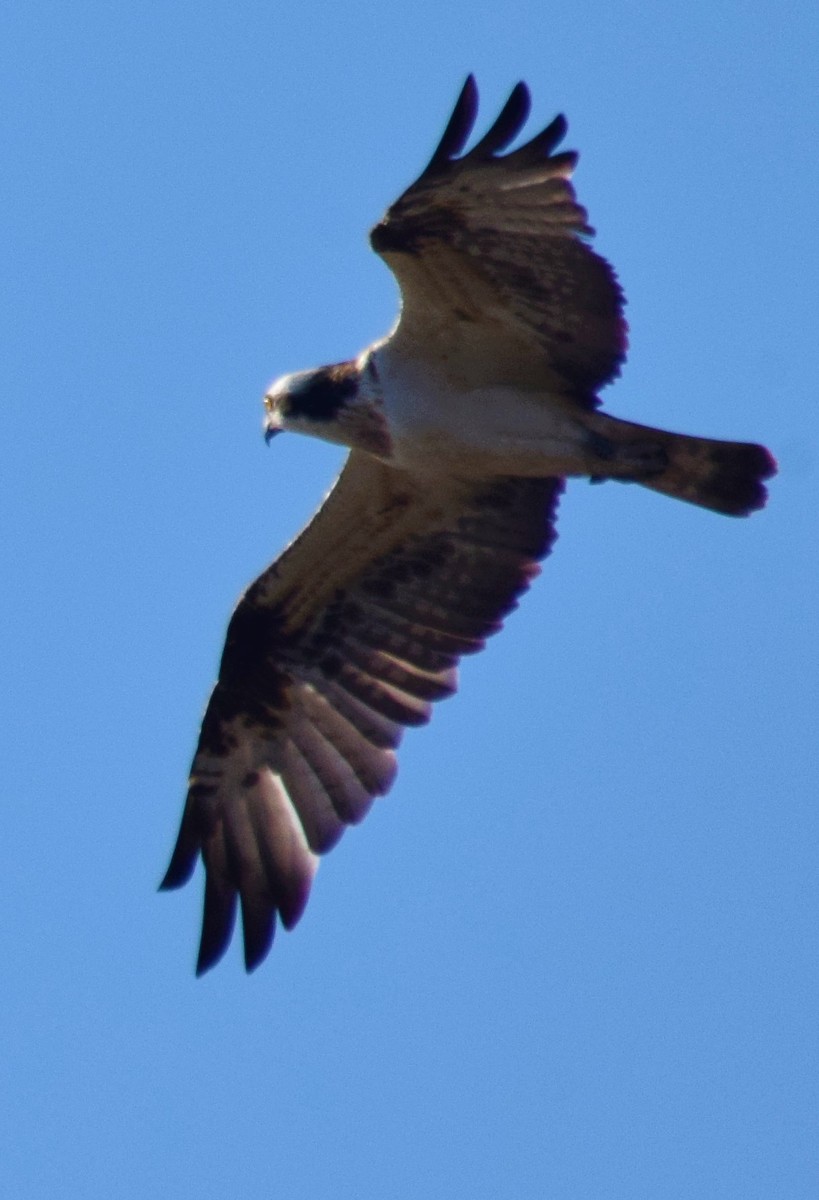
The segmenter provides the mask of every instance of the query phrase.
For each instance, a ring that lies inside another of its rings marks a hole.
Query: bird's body
[[[277,911],[287,928],[299,920],[318,860],[392,783],[402,728],[428,721],[432,702],[453,694],[459,657],[480,650],[532,579],[553,542],[556,505],[568,476],[629,481],[725,514],[745,515],[763,506],[774,461],[762,446],[690,437],[619,420],[601,411],[597,393],[620,369],[627,347],[622,294],[610,266],[587,245],[591,231],[569,181],[577,156],[554,150],[566,131],[561,117],[523,146],[502,154],[527,119],[529,91],[518,84],[495,124],[465,156],[461,153],[475,121],[478,94],[470,77],[430,165],[371,232],[372,245],[396,274],[402,291],[401,317],[392,332],[351,361],[283,377],[265,395],[267,437],[286,429],[342,444],[352,450],[338,482],[306,529],[245,593],[230,621],[218,681],[205,714],[180,833],[163,887],[185,883],[201,853],[206,869],[205,909],[198,971],[215,963],[229,944],[238,896],[242,906],[246,966],[254,967],[270,949]]]
[[[388,341],[362,355],[357,362],[330,367],[337,382],[337,407],[332,409],[332,397],[327,398],[332,417],[286,418],[281,426],[372,453],[395,468],[440,479],[442,474],[480,479],[495,475],[588,475],[601,465],[583,423],[584,415],[556,395],[497,384],[471,388],[441,372],[419,370],[417,362],[395,353]],[[287,377],[268,393],[268,401],[273,409],[279,396],[293,397]],[[324,376],[326,368],[299,377],[299,387]]]
[[[530,477],[577,476],[633,482],[730,515],[745,515],[765,501],[761,478],[770,467],[768,452],[758,446],[682,435],[621,420],[592,407],[581,405],[560,388],[524,387],[501,383],[476,384],[434,366],[424,370],[422,358],[407,354],[389,338],[365,351],[358,360],[283,377],[266,394],[268,438],[285,429],[368,452],[396,469],[433,480],[437,488],[442,478],[485,479],[501,476]]]

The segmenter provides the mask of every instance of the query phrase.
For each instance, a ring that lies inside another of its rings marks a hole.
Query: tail
[[[606,461],[600,477],[632,481],[659,492],[730,516],[745,516],[765,506],[768,491],[762,482],[776,474],[777,467],[773,456],[762,445],[708,439],[673,433],[620,420],[599,411],[587,414],[587,426],[600,441],[600,455]]]

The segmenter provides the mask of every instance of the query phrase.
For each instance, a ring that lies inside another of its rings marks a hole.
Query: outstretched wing
[[[412,479],[354,451],[333,491],[300,537],[247,591],[230,620],[218,679],[204,718],[178,840],[162,888],[175,888],[188,880],[201,853],[206,871],[204,913],[197,974],[221,958],[233,933],[237,896],[241,902],[246,967],[250,970],[264,958],[273,940],[277,912],[288,929],[302,916],[319,856],[335,844],[347,825],[362,820],[375,797],[388,791],[396,771],[395,751],[404,728],[427,722],[434,702],[455,691],[457,659],[480,649],[525,589],[554,540],[553,520],[563,481],[555,479],[501,479],[472,486],[458,485],[431,499]]]
[[[371,232],[371,244],[395,273],[402,292],[401,316],[390,343],[397,352],[437,356],[474,384],[554,385],[583,404],[594,404],[596,390],[617,375],[627,350],[622,291],[609,264],[591,249],[586,239],[594,233],[569,181],[578,157],[574,152],[554,152],[568,129],[562,115],[524,145],[508,153],[502,153],[523,129],[531,106],[528,88],[519,82],[493,126],[467,154],[461,155],[476,120],[478,97],[473,76],[468,77],[440,143],[425,171],[388,211]]]

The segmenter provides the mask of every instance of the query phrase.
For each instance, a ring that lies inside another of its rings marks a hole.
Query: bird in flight
[[[278,917],[289,930],[302,916],[320,856],[392,785],[402,730],[428,721],[433,703],[455,692],[458,659],[481,649],[528,587],[554,542],[556,508],[567,476],[631,482],[726,515],[745,516],[763,506],[775,463],[763,446],[686,436],[620,420],[599,410],[598,391],[619,374],[627,350],[623,295],[612,268],[588,244],[593,231],[570,181],[578,155],[557,149],[568,127],[562,116],[512,151],[530,111],[530,93],[520,82],[489,130],[464,153],[477,117],[477,87],[470,75],[429,165],[370,232],[371,245],[396,275],[401,291],[400,317],[390,333],[347,362],[283,376],[264,396],[266,438],[287,430],[321,438],[351,449],[339,478],[306,528],[244,593],[229,622],[219,674],[202,723],[179,835],[162,887],[175,888],[189,880],[200,854],[205,866],[204,910],[197,974],[217,963],[229,944],[240,903],[246,968],[254,969],[270,950]]]

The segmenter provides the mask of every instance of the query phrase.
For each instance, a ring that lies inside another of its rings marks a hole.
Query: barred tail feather
[[[762,445],[719,441],[676,435],[665,444],[669,454],[669,464],[657,477],[640,481],[646,487],[726,515],[745,516],[764,507],[767,499],[767,490],[763,482],[776,473],[776,464],[769,452]]]
[[[731,516],[745,516],[764,507],[768,492],[763,481],[775,475],[777,468],[774,458],[763,445],[724,441],[678,434],[642,426],[597,413],[590,416],[597,431],[613,444],[612,477],[633,481],[658,492]],[[626,460],[632,457],[645,459],[646,469],[632,472],[626,468]],[[656,461],[660,464],[648,466],[652,458]]]

